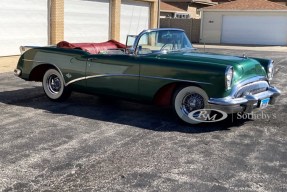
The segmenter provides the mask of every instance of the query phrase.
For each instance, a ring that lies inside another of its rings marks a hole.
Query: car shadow
[[[222,121],[213,123],[206,123],[191,125],[186,124],[177,119],[171,108],[166,108],[145,104],[130,102],[108,97],[101,97],[79,93],[73,93],[69,99],[63,102],[55,102],[48,99],[44,93],[42,87],[36,86],[32,88],[19,89],[10,91],[0,92],[0,103],[2,103],[22,107],[28,107],[43,110],[53,114],[60,114],[85,118],[102,121],[131,126],[155,131],[168,132],[177,131],[175,132],[190,133],[202,133],[218,131],[227,131],[245,124],[246,120],[238,120],[231,116]]]

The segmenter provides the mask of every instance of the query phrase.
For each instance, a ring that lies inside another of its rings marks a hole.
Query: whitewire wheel
[[[189,117],[190,113],[196,110],[203,109],[208,109],[208,97],[205,91],[198,87],[192,86],[188,86],[186,87],[182,87],[177,90],[174,95],[173,102],[173,107],[175,112],[180,119],[185,122],[191,124],[197,124],[201,121],[197,121]]]

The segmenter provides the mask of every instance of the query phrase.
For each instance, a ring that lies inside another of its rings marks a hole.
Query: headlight
[[[226,69],[225,76],[225,86],[227,90],[231,89],[232,82],[233,76],[233,68],[232,66],[228,66]]]
[[[274,61],[272,61],[274,60],[270,61],[267,67],[267,78],[269,81],[272,80],[274,71],[274,64],[273,66]]]

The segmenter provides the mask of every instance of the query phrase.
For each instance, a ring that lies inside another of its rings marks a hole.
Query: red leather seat
[[[57,44],[57,47],[59,48],[63,48],[80,49],[86,51],[92,54],[97,54],[101,51],[107,50],[110,49],[125,48],[127,47],[123,44],[114,40],[108,40],[110,41],[99,43],[70,43],[66,41],[62,41]]]

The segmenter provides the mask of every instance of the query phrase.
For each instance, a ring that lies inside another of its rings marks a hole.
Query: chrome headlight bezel
[[[225,74],[225,86],[226,90],[232,89],[231,88],[233,80],[234,72],[234,71],[232,66],[228,66],[226,69]]]
[[[274,61],[272,60],[270,60],[269,64],[267,66],[267,71],[266,69],[267,76],[267,78],[270,82],[273,78],[274,72]]]

